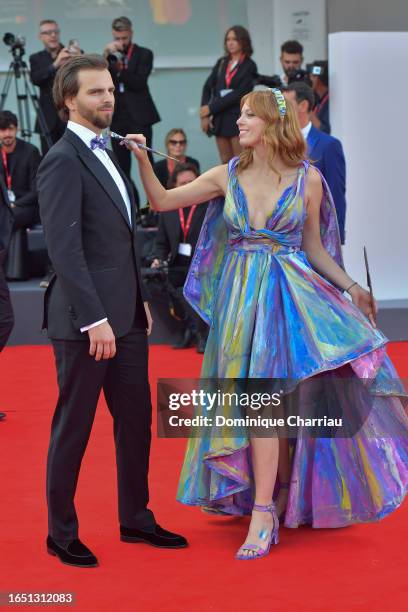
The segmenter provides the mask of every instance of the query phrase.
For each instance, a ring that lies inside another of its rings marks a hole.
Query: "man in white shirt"
[[[59,387],[59,396],[53,420],[47,466],[47,494],[49,526],[46,550],[64,563],[81,567],[95,567],[98,563],[94,554],[79,540],[74,498],[80,466],[89,439],[98,399],[102,388],[113,419],[118,481],[120,539],[127,542],[145,542],[159,547],[178,548],[187,546],[186,539],[161,528],[148,508],[148,469],[151,434],[151,404],[148,370],[147,336],[150,332],[152,321],[141,276],[136,242],[135,205],[131,186],[112,155],[106,148],[106,140],[100,133],[111,124],[114,105],[114,86],[104,58],[96,55],[82,55],[69,61],[58,71],[54,85],[54,100],[61,117],[68,121],[68,128],[61,140],[52,147],[42,162],[37,176],[40,212],[48,250],[55,274],[45,295],[44,324],[54,347]]]

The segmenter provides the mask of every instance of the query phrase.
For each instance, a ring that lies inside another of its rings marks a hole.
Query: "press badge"
[[[14,203],[16,199],[16,197],[13,191],[9,189],[10,190],[7,190],[8,195],[8,199],[10,203]]]
[[[180,243],[178,249],[178,254],[189,257],[191,257],[192,253],[192,245],[188,243]]]
[[[220,91],[220,97],[223,97],[229,94],[234,90],[232,89],[223,89],[221,90]]]
[[[124,93],[125,91],[125,86],[123,82],[120,82],[119,85],[119,91],[120,93]]]

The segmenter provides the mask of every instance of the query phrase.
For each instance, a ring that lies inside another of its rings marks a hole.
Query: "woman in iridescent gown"
[[[211,326],[201,373],[203,378],[291,379],[304,386],[322,376],[364,381],[363,390],[352,400],[337,398],[344,414],[363,414],[363,425],[349,436],[316,437],[299,434],[289,453],[289,440],[246,435],[197,437],[189,439],[177,497],[183,503],[202,506],[207,512],[231,515],[252,515],[247,536],[236,557],[247,560],[265,556],[278,540],[279,514],[288,528],[308,523],[315,527],[336,527],[381,519],[401,505],[408,486],[408,419],[404,410],[405,392],[385,351],[386,339],[375,327],[375,307],[369,293],[348,276],[343,267],[334,205],[325,180],[306,159],[306,147],[294,112],[279,90],[254,91],[243,98],[238,126],[243,153],[226,165],[215,167],[188,185],[167,192],[157,181],[145,153],[132,144],[149,201],[155,210],[168,210],[214,199],[208,209],[184,289],[187,298]],[[129,135],[131,139],[143,144],[143,135]]]

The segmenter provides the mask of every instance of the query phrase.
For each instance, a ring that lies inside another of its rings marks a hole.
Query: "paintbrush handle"
[[[137,142],[129,140],[125,137],[114,132],[110,133],[111,138],[119,139],[126,143],[132,143],[144,150],[149,151],[155,154],[172,160],[178,163],[179,163],[179,160],[164,153]]]

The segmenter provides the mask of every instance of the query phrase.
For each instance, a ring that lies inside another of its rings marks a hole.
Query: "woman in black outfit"
[[[253,52],[250,36],[248,31],[243,26],[234,26],[225,33],[224,46],[226,54],[218,60],[204,85],[203,89],[200,113],[202,130],[209,135],[212,131],[215,135],[221,160],[224,164],[241,152],[238,136],[238,129],[236,122],[240,113],[240,100],[242,96],[252,91],[257,73],[257,66],[250,58]]]
[[[199,162],[195,159],[185,155],[187,144],[187,139],[186,134],[182,128],[172,128],[167,134],[165,138],[165,145],[168,155],[178,160],[178,163],[184,164],[187,163],[195,165],[199,174],[200,168]],[[156,162],[153,167],[155,173],[160,182],[165,188],[169,188],[169,179],[173,173],[176,165],[176,162],[170,159],[163,159],[163,160]]]

